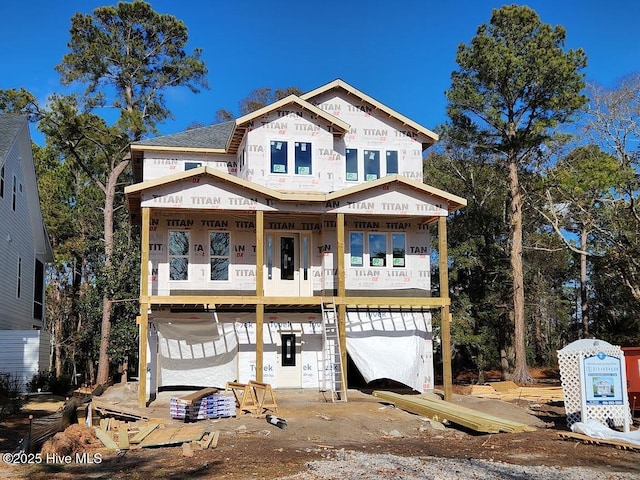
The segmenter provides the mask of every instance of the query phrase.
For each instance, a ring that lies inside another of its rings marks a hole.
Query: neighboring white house
[[[27,115],[0,114],[0,373],[20,377],[25,384],[36,372],[48,369],[49,355],[49,336],[44,330],[45,301],[44,287],[45,265],[53,259],[52,249],[45,229],[41,212]]]
[[[141,381],[141,402],[160,387],[180,385],[224,386],[226,381],[256,379],[279,388],[323,388],[329,370],[342,369],[338,377],[343,389],[348,357],[366,380],[392,379],[419,391],[433,388],[431,308],[449,308],[448,294],[432,298],[429,224],[437,223],[446,248],[446,216],[465,205],[466,200],[423,183],[423,151],[437,141],[437,135],[339,79],[303,95],[293,95],[232,121],[131,144],[135,184],[125,188],[133,221],[142,226],[141,315],[141,371],[147,371],[147,386]],[[335,320],[339,348],[334,349],[326,326]]]

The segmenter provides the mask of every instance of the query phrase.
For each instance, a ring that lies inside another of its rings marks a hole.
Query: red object
[[[629,405],[632,410],[640,410],[640,347],[622,347],[621,349],[624,354],[626,367],[627,387],[628,389]]]

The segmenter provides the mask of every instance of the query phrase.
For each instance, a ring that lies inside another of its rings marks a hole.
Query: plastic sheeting
[[[583,422],[576,422],[571,426],[571,430],[576,433],[580,433],[588,436],[594,438],[609,440],[617,440],[638,445],[640,445],[640,430],[625,432],[621,432],[614,430],[595,420],[590,419]]]
[[[157,328],[158,334],[159,386],[180,386],[178,385],[225,387],[227,381],[233,381],[236,377],[237,365],[237,352],[238,342],[236,332],[233,324],[219,324],[209,321],[204,322],[174,323],[157,322]]]
[[[433,359],[430,313],[421,311],[389,311],[368,310],[348,312],[346,329],[347,351],[366,382],[385,378],[397,381],[406,385],[421,393],[426,389],[433,388]]]

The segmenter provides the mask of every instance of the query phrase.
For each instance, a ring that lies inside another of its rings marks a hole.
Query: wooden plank
[[[200,441],[209,427],[198,425],[189,425],[191,426],[171,427],[167,427],[160,429],[156,429],[149,434],[140,444],[141,447],[148,447],[179,444]]]
[[[603,439],[590,437],[586,435],[573,432],[559,432],[558,436],[565,440],[578,440],[584,443],[591,444],[612,446],[620,449],[629,450],[640,451],[640,445],[622,441],[623,440]]]
[[[152,431],[156,429],[159,425],[155,423],[154,423],[145,427],[138,432],[134,437],[130,439],[130,443],[134,444],[138,444],[142,442]]]
[[[517,390],[519,387],[515,382],[511,381],[501,381],[499,382],[491,382],[491,386],[495,391],[500,392],[506,392],[512,390]]]
[[[125,428],[123,428],[119,430],[118,435],[118,445],[121,450],[128,450],[130,447],[128,435],[128,430]]]
[[[209,395],[220,392],[215,388],[204,388],[188,395],[184,396],[178,398],[178,402],[190,405],[196,401],[201,399]]]
[[[118,416],[138,420],[148,420],[148,417],[141,411],[136,409],[113,404],[106,401],[93,398],[92,403],[94,409],[106,415]]]
[[[211,449],[216,448],[218,441],[219,435],[219,431],[215,431],[213,432],[209,432],[206,440],[201,441],[201,445],[202,449],[206,449],[210,447],[213,448]]]
[[[390,392],[373,391],[373,395],[394,403],[399,407],[412,413],[423,415],[438,421],[449,421],[479,432],[488,433],[508,432],[513,433],[525,431],[535,431],[537,428],[521,423],[513,422],[444,401],[437,401],[406,395],[402,395]]]
[[[97,427],[94,427],[94,430],[98,439],[102,442],[104,446],[111,449],[118,450],[119,447],[107,432]]]

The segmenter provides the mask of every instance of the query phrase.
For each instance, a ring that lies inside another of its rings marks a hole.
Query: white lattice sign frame
[[[631,413],[629,408],[626,385],[626,373],[623,352],[619,346],[614,346],[605,341],[593,339],[584,339],[573,342],[557,352],[563,390],[567,424],[570,429],[574,423],[592,419],[596,420],[606,425],[622,427],[628,432],[631,419]],[[585,393],[586,380],[584,370],[584,359],[601,355],[618,358],[621,366],[621,402],[611,402],[611,404],[588,402]]]

